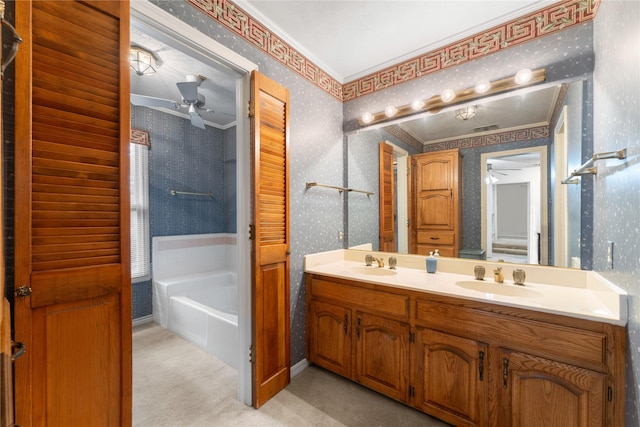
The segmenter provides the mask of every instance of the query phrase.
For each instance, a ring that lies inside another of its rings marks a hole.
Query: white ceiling
[[[553,2],[548,0],[424,0],[404,1],[400,0],[237,0],[236,3],[328,73],[342,83],[348,82],[372,72],[443,46],[541,8]]]
[[[543,7],[553,1],[547,0],[467,0],[463,1],[421,0],[410,1],[392,0],[352,0],[336,1],[314,0],[237,0],[238,5],[339,81],[346,82],[422,53],[432,50]],[[141,76],[131,73],[131,93],[181,102],[181,95],[176,86],[177,82],[185,81],[187,74],[197,74],[206,78],[198,90],[207,99],[204,108],[215,112],[200,110],[206,124],[224,128],[235,123],[235,76],[216,64],[207,63],[191,54],[181,53],[181,45],[166,39],[161,41],[145,32],[144,28],[132,21],[131,44],[143,47],[153,52],[158,59],[158,72],[150,76]],[[533,113],[544,116],[549,114],[549,99],[544,107],[530,103],[524,104],[516,99],[522,106],[518,108],[509,105],[479,106],[476,118],[463,122],[459,120],[445,123],[445,114],[432,116],[409,123],[405,129],[417,139],[424,142],[460,135],[475,127],[484,126],[509,117],[510,123],[500,123],[500,129],[519,125],[515,120],[517,111],[522,111],[525,117],[531,117]],[[186,107],[176,113],[189,118]],[[498,111],[510,111],[509,115],[498,116]]]

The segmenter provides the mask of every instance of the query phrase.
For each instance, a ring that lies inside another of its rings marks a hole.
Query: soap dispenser
[[[426,259],[426,264],[427,272],[430,273],[435,273],[437,268],[437,259],[434,255],[433,252],[430,252],[428,257]]]

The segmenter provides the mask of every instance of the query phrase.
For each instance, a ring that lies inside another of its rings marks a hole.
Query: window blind
[[[131,278],[145,280],[149,278],[150,274],[149,215],[148,172],[148,146],[132,143],[130,145],[130,175],[131,231]]]

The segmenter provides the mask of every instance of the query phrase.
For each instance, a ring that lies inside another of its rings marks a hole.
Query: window
[[[149,215],[148,172],[148,146],[135,143],[130,143],[130,179],[131,229],[131,278],[135,281],[139,281],[148,280],[150,275]]]

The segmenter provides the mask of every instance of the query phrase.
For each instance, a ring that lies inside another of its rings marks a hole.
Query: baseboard
[[[295,376],[296,376],[301,373],[310,365],[306,358],[305,358],[290,368],[290,376],[292,380]]]
[[[153,322],[153,315],[149,315],[141,317],[132,320],[132,325],[133,327],[148,323]]]

